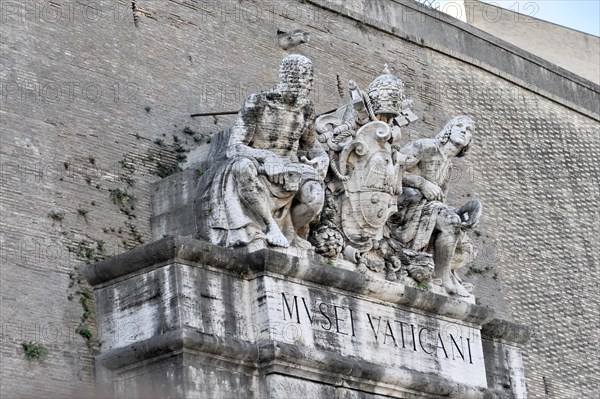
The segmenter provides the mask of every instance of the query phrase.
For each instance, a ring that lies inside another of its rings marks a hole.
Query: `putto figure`
[[[264,243],[276,247],[286,247],[290,245],[303,248],[310,248],[308,241],[309,224],[322,211],[324,194],[322,184],[329,162],[327,154],[313,135],[314,105],[308,98],[313,83],[313,66],[309,59],[300,55],[290,55],[282,61],[279,72],[280,83],[270,90],[250,95],[240,111],[233,127],[219,133],[212,142],[209,157],[214,160],[210,169],[204,173],[198,184],[194,208],[199,237],[217,245],[230,247],[257,244],[256,248],[264,247]]]
[[[408,144],[400,151],[406,156],[406,169],[402,179],[403,191],[398,200],[399,212],[388,221],[391,237],[407,248],[419,252],[433,252],[434,268],[434,278],[439,279],[448,293],[463,296],[470,296],[471,284],[463,285],[455,270],[467,264],[476,256],[475,249],[465,232],[476,226],[479,221],[482,206],[479,200],[470,200],[458,210],[445,203],[453,157],[463,157],[470,149],[474,130],[474,121],[468,116],[457,116],[447,123],[434,139],[421,139]]]

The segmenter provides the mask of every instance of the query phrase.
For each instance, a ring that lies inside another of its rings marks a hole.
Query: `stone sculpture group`
[[[421,284],[431,283],[443,286],[448,294],[469,296],[473,286],[461,282],[455,271],[474,259],[476,251],[466,232],[478,224],[482,206],[478,200],[471,200],[457,210],[445,203],[453,157],[463,157],[471,147],[474,130],[474,121],[466,116],[455,116],[434,138],[417,140],[401,147],[401,128],[418,119],[410,109],[412,102],[406,99],[402,82],[386,69],[363,92],[354,81],[349,81],[350,103],[332,112],[316,117],[312,101],[308,97],[313,83],[313,66],[309,59],[300,55],[290,55],[282,61],[279,72],[280,83],[271,90],[249,95],[232,128],[214,134],[210,150],[211,167],[199,179],[194,205],[198,237],[220,246],[259,249],[267,246],[277,248],[294,247],[309,250],[332,260],[351,262],[362,272],[382,273],[390,280],[410,278]]]

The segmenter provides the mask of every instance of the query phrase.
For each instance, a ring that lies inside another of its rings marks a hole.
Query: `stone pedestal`
[[[220,248],[192,238],[168,237],[90,266],[84,273],[94,288],[99,336],[103,343],[96,365],[98,388],[102,397],[305,398],[432,398],[443,397],[466,398],[526,397],[522,388],[523,374],[517,340],[511,338],[512,325],[491,328],[489,336],[482,340],[481,327],[493,317],[487,308],[320,262],[317,258],[302,258],[266,249],[249,254],[243,250]]]

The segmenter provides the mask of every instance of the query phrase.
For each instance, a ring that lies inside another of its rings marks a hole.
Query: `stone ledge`
[[[340,386],[346,386],[382,394],[402,394],[400,387],[437,396],[466,399],[471,398],[491,399],[509,398],[503,391],[470,386],[449,380],[432,373],[423,373],[399,367],[391,369],[356,358],[344,356],[323,350],[316,350],[276,341],[268,340],[255,344],[235,338],[225,338],[203,333],[191,328],[185,327],[128,346],[103,353],[97,357],[98,363],[112,371],[182,350],[195,351],[228,359],[248,366],[252,365],[261,374],[281,374],[292,375]]]
[[[175,236],[165,238],[136,248],[130,251],[93,264],[84,269],[83,274],[87,281],[97,289],[141,272],[158,268],[170,260],[175,260],[192,265],[196,263],[229,271],[248,281],[268,272],[300,279],[327,287],[335,288],[393,304],[406,306],[450,318],[480,325],[493,317],[493,309],[473,304],[457,299],[421,290],[401,284],[322,263],[317,257],[311,257],[303,259],[268,249],[263,249],[249,254],[246,250],[219,247],[205,242],[187,237]]]
[[[516,344],[524,344],[528,342],[534,333],[534,329],[532,326],[521,324],[499,319],[493,319],[482,326],[482,338],[492,340],[498,339],[501,340]]]

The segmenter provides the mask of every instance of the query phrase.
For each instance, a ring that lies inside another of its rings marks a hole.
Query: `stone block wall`
[[[405,83],[420,120],[403,132],[406,141],[434,135],[447,119],[462,112],[472,115],[477,123],[475,146],[469,156],[455,165],[449,202],[457,203],[478,196],[484,203],[483,223],[476,232],[480,255],[465,277],[476,284],[481,304],[493,307],[501,316],[533,325],[538,331],[523,352],[529,398],[593,397],[598,395],[600,364],[597,357],[599,321],[598,271],[599,199],[598,87],[580,80],[466,25],[410,4],[393,1],[303,2],[203,2],[192,0],[137,0],[135,10],[125,1],[1,0],[0,32],[1,206],[1,396],[81,397],[93,395],[93,352],[103,339],[96,334],[89,288],[78,275],[85,263],[121,252],[150,240],[150,184],[178,170],[174,165],[197,146],[206,146],[210,133],[229,126],[234,116],[191,118],[192,112],[237,111],[246,94],[272,85],[277,79],[277,65],[290,52],[299,52],[314,60],[316,78],[313,96],[318,112],[325,112],[348,101],[345,89],[348,78],[364,87],[381,72],[384,62]],[[310,33],[311,41],[287,52],[277,44],[277,30],[301,29]],[[38,340],[49,350],[45,361],[27,361],[21,343]]]

